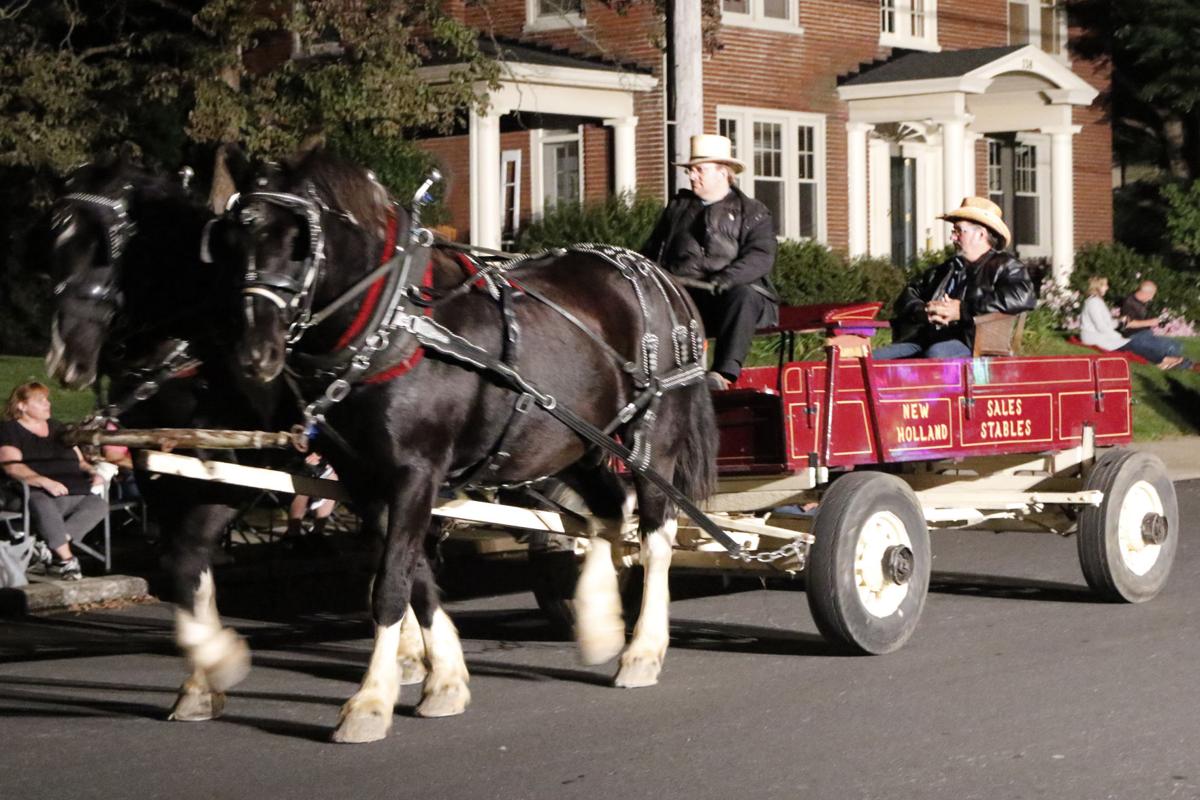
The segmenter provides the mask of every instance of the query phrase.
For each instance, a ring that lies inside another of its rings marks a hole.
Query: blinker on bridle
[[[122,301],[122,296],[116,284],[116,269],[127,246],[137,229],[136,223],[130,218],[128,204],[125,198],[113,198],[102,194],[78,192],[68,194],[60,199],[64,209],[55,214],[54,227],[62,227],[70,219],[71,213],[68,209],[73,205],[87,206],[99,211],[105,233],[105,255],[104,266],[96,266],[80,274],[66,278],[55,287],[55,295],[61,298],[88,302],[109,307],[102,316],[109,318]],[[133,187],[129,184],[123,184],[122,191],[129,192]]]

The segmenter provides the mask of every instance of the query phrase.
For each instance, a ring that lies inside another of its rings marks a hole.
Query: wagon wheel
[[[582,557],[574,554],[572,538],[549,533],[547,545],[531,540],[528,558],[531,575],[531,586],[536,602],[550,624],[556,636],[566,639],[572,638],[575,618],[573,601],[575,589],[582,563]],[[640,607],[644,573],[640,567],[617,569],[619,591],[626,620],[636,617]]]
[[[1097,462],[1088,479],[1086,489],[1103,491],[1104,497],[1099,506],[1087,506],[1080,514],[1078,526],[1078,551],[1085,579],[1092,589],[1109,601],[1144,602],[1156,596],[1166,583],[1179,542],[1179,519],[1175,489],[1160,458],[1144,453],[1118,450],[1107,453]]]
[[[809,607],[819,629],[827,639],[866,654],[883,654],[900,648],[913,633],[924,605],[930,579],[931,559],[928,529],[916,497],[908,485],[895,476],[876,472],[855,472],[838,479],[823,496],[814,521],[814,539],[806,571]]]

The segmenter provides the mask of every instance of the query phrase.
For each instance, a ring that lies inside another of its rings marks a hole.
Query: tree
[[[55,179],[71,167],[130,141],[149,162],[173,167],[188,159],[199,169],[201,181],[211,179],[220,145],[237,142],[253,156],[282,157],[317,130],[333,141],[360,142],[364,136],[399,139],[409,130],[447,130],[471,104],[486,102],[477,89],[494,83],[498,66],[479,52],[476,32],[443,12],[441,0],[0,0],[0,221],[0,238],[5,247],[0,288],[0,353],[19,337],[4,329],[17,275],[16,262],[23,257],[23,235],[52,195]],[[417,70],[431,61],[458,65],[445,80],[432,85]],[[403,194],[413,187],[391,187]]]

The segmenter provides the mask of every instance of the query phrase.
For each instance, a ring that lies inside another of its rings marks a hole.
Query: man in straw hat
[[[778,323],[778,299],[768,277],[774,264],[777,242],[770,211],[760,202],[743,194],[733,183],[745,166],[733,156],[729,138],[715,135],[692,136],[690,159],[675,166],[686,168],[691,189],[684,189],[668,204],[642,252],[683,280],[697,306],[708,335],[715,338],[712,367],[707,377],[710,388],[724,390],[739,377],[756,328]]]
[[[1037,298],[1030,276],[1022,263],[1003,250],[1011,240],[1011,234],[1002,217],[1002,209],[984,197],[966,197],[959,208],[938,217],[952,223],[951,240],[957,252],[953,258],[919,275],[909,284],[896,302],[892,344],[878,349],[873,356],[877,359],[915,357],[944,358],[972,356],[975,333],[973,319],[979,315],[995,312],[1016,314],[1034,309]]]

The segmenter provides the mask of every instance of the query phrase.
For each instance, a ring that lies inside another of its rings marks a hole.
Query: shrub
[[[1194,181],[1185,187],[1179,184],[1169,184],[1163,187],[1162,194],[1167,203],[1166,228],[1170,242],[1174,247],[1194,260],[1200,255],[1200,181]]]
[[[611,196],[600,202],[560,204],[547,213],[540,221],[529,224],[520,231],[517,238],[517,249],[523,252],[535,252],[553,247],[561,247],[584,242],[604,243],[638,250],[649,237],[664,207],[661,200],[645,194],[622,194]]]
[[[1196,287],[1195,275],[1171,270],[1159,257],[1142,255],[1120,244],[1089,244],[1077,251],[1074,269],[1070,278],[1070,287],[1082,293],[1086,293],[1088,279],[1097,274],[1109,279],[1108,303],[1115,305],[1134,291],[1143,280],[1153,280],[1160,289],[1153,304],[1155,311],[1169,309],[1172,314],[1188,320],[1200,320],[1200,294]]]
[[[863,283],[860,273],[849,268],[844,256],[817,242],[785,240],[779,244],[772,279],[785,305],[804,305],[834,302],[857,302],[863,299],[862,291]]]
[[[411,202],[413,195],[437,164],[436,158],[409,141],[393,137],[378,136],[365,127],[339,131],[329,136],[328,148],[342,157],[371,169],[380,181],[398,201],[407,208]],[[440,181],[431,188],[432,202],[422,209],[422,225],[434,225],[445,221],[450,217],[444,201],[445,183]]]
[[[864,300],[883,301],[889,309],[895,298],[899,296],[909,279],[906,269],[892,263],[889,258],[862,256],[851,261],[850,267],[859,273],[861,284],[860,297]]]

